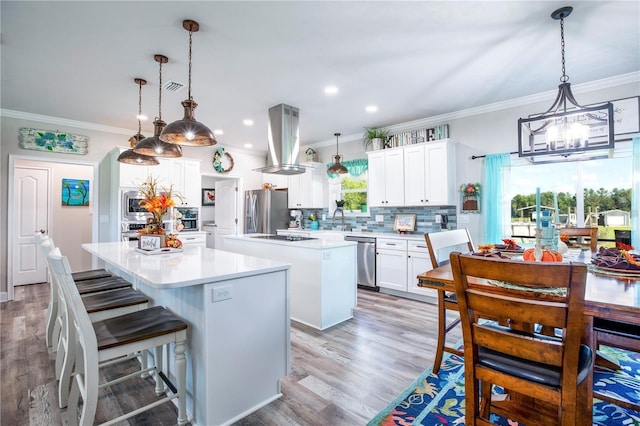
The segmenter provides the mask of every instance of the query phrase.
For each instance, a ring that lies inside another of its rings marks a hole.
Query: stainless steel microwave
[[[140,206],[140,201],[143,200],[143,195],[138,191],[123,191],[122,198],[122,219],[129,221],[135,221],[146,222],[147,218],[151,218],[151,213],[150,213]]]

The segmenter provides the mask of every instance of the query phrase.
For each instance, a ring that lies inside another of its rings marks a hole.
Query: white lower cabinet
[[[187,232],[183,232],[178,234],[178,238],[182,243],[184,245],[198,245],[202,247],[206,247],[207,236],[207,232],[195,231],[191,231]]]
[[[376,238],[376,283],[379,287],[393,290],[407,292],[407,240],[384,238]]]
[[[432,269],[427,246],[425,241],[408,241],[407,258],[407,267],[408,271],[407,282],[407,292],[433,297],[437,297],[437,290],[425,288],[418,286],[418,281],[417,276]]]

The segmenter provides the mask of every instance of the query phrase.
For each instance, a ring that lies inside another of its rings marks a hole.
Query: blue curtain
[[[342,161],[341,164],[346,167],[352,177],[357,177],[368,171],[368,159],[356,159],[352,160]],[[339,176],[338,174],[332,174],[328,174],[330,179],[335,178]],[[326,165],[327,169],[333,165],[333,162]]]
[[[506,153],[504,154],[493,154],[485,156],[484,169],[484,178],[483,187],[481,190],[481,197],[484,220],[484,242],[489,244],[501,242],[501,239],[510,236],[509,225],[510,227],[510,202],[506,185],[507,180],[510,167],[510,154]]]
[[[633,137],[632,148],[632,180],[631,203],[631,229],[632,239],[631,244],[636,250],[640,250],[640,137]]]

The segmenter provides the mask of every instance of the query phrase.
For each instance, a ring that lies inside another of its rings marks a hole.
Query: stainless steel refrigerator
[[[251,190],[245,192],[245,234],[253,233],[276,234],[276,229],[287,229],[289,224],[288,194],[286,190]]]

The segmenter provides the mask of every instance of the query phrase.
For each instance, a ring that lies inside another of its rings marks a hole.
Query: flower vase
[[[314,230],[318,230],[319,228],[319,223],[316,219],[316,221],[311,221],[310,228],[310,229]]]

